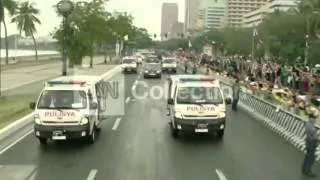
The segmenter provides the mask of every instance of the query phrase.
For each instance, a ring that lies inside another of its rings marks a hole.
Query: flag
[[[189,48],[193,47],[192,46],[190,39],[188,43]]]
[[[262,44],[263,44],[263,42],[259,34],[257,29],[255,27],[253,30],[253,37],[254,43],[258,46]]]
[[[129,38],[129,36],[127,35],[124,36],[124,41],[127,41]]]

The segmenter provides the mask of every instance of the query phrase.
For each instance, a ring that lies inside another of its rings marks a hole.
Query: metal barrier
[[[268,128],[273,131],[300,150],[305,152],[305,137],[306,139],[305,130],[305,120],[298,116],[289,112],[281,107],[270,103],[260,98],[242,91],[241,90],[239,100],[239,107],[254,117],[261,122]],[[318,146],[316,152],[317,160],[320,160],[320,146]],[[220,82],[225,86],[232,86],[229,84],[224,82]]]

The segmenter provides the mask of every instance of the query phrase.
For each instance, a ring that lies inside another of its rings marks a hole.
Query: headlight
[[[145,73],[148,73],[148,70],[145,70]]]
[[[182,119],[182,114],[179,112],[175,112],[175,116],[173,117],[180,119]]]
[[[160,73],[162,71],[158,70],[157,73]]]
[[[221,112],[220,114],[219,112],[219,118],[223,118],[226,117],[226,116],[225,112]]]
[[[80,125],[84,125],[88,123],[89,121],[87,117],[83,117],[80,122]]]
[[[41,124],[41,122],[40,118],[34,118],[35,125],[36,124]]]

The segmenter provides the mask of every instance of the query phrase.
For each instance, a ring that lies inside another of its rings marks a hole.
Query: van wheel
[[[172,128],[171,131],[172,137],[174,138],[178,138],[178,130]]]
[[[178,130],[174,127],[173,126],[172,122],[170,126],[171,130],[171,134],[173,138],[177,138],[178,136]]]
[[[89,144],[94,144],[94,143],[96,139],[96,127],[93,127],[92,133],[87,137],[88,139],[87,140]]]
[[[39,138],[41,137],[38,138],[41,145],[46,145],[47,143],[47,138]]]
[[[224,130],[218,130],[217,133],[217,137],[220,139],[222,139],[224,135]]]

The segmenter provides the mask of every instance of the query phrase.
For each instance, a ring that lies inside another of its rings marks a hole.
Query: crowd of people
[[[288,110],[301,116],[306,115],[307,111],[316,109],[319,110],[320,106],[320,65],[316,65],[313,69],[306,65],[295,63],[291,65],[279,64],[274,62],[262,60],[256,61],[248,60],[240,56],[215,58],[204,54],[195,55],[195,54],[182,55],[184,59],[188,59],[193,64],[190,67],[194,68],[194,64],[198,64],[206,67],[212,71],[222,73],[231,78],[239,79],[241,84],[249,89],[254,93],[264,99],[281,105]]]

